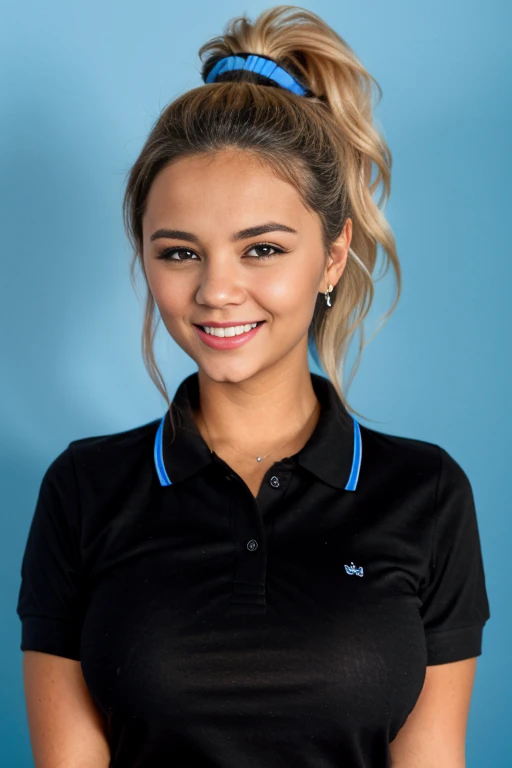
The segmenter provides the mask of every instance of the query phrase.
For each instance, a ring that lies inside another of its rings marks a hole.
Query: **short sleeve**
[[[421,613],[425,631],[427,647],[427,665],[435,665],[470,658],[482,654],[483,627],[490,617],[479,531],[472,487],[466,473],[447,451],[438,446],[441,453],[436,496],[436,518],[429,573],[420,592],[422,602]]]
[[[16,610],[21,622],[21,650],[35,650],[80,660],[80,637],[86,602],[81,570],[80,525],[79,501],[71,450],[69,445],[50,465],[43,476],[25,547],[21,565],[21,582]]]

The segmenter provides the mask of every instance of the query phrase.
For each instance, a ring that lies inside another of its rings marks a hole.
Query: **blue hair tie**
[[[215,82],[217,77],[226,72],[238,70],[242,70],[251,71],[268,78],[281,87],[301,96],[312,95],[311,91],[300,84],[291,74],[281,67],[273,60],[266,57],[254,54],[248,54],[246,58],[238,54],[233,54],[220,59],[214,66],[208,74],[204,83],[210,83]]]

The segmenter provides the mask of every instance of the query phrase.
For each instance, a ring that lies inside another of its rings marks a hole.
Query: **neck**
[[[280,457],[273,453],[274,447],[283,446],[282,456],[292,455],[302,447],[316,426],[320,413],[320,404],[313,389],[310,372],[306,364],[292,371],[286,370],[277,375],[265,372],[257,377],[239,382],[219,382],[212,379],[200,369],[198,373],[200,400],[199,408],[194,412],[195,421],[206,442],[220,455],[234,451],[243,453],[255,462],[256,457],[272,452],[268,459],[274,461]]]

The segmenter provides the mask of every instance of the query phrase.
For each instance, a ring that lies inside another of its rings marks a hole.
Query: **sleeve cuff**
[[[450,630],[436,631],[426,633],[427,655],[427,665],[435,665],[457,661],[481,655],[482,651],[483,623]]]
[[[22,623],[22,637],[20,647],[21,651],[32,650],[44,652],[80,661],[81,626],[68,621],[54,618],[28,615],[21,619]]]

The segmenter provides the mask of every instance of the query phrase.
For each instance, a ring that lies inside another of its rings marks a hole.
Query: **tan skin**
[[[143,258],[147,279],[167,331],[197,364],[202,402],[194,415],[204,440],[239,474],[256,497],[264,474],[276,460],[296,453],[306,442],[317,423],[320,411],[308,369],[307,332],[317,297],[342,277],[352,236],[352,222],[349,218],[326,259],[322,250],[320,220],[304,206],[295,189],[272,174],[271,170],[248,153],[225,149],[212,157],[196,156],[179,159],[159,172],[151,188],[143,223]],[[24,654],[24,673],[28,716],[36,768],[108,768],[109,758],[104,719],[90,697],[77,661],[27,650]],[[463,768],[466,726],[476,664],[475,658],[427,668],[424,685],[416,705],[390,747],[393,768]],[[252,340],[235,350],[213,350],[199,338],[193,323],[232,321],[236,324],[262,320],[266,321]],[[234,240],[234,232],[271,222],[285,224],[297,233],[275,230]],[[175,236],[151,239],[152,234],[164,228],[193,234],[195,242]],[[180,248],[169,260],[156,258],[165,248]],[[267,459],[258,464],[254,457],[271,452]]]

